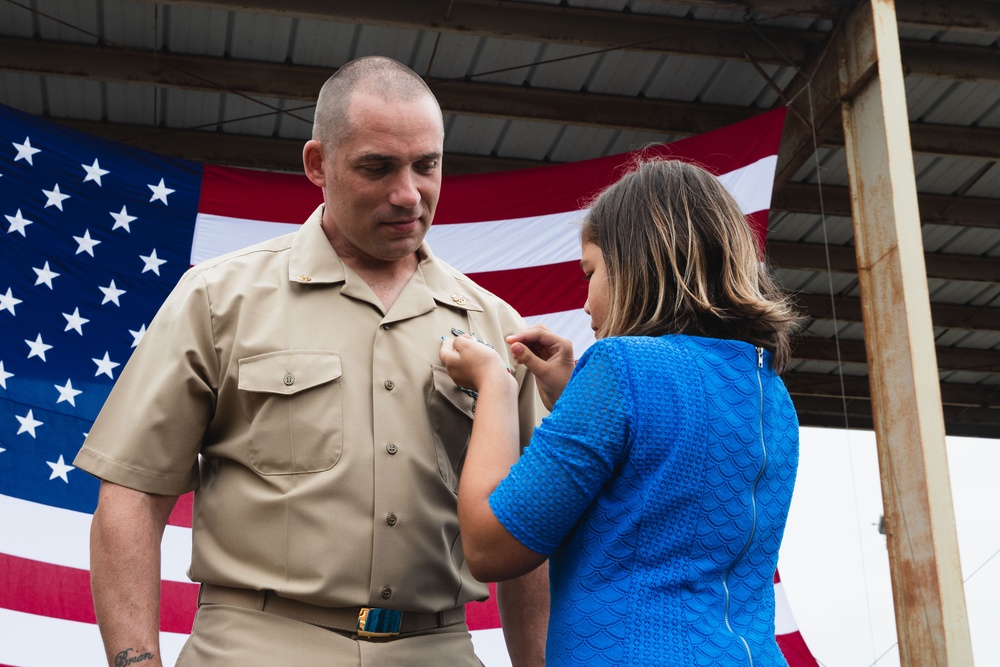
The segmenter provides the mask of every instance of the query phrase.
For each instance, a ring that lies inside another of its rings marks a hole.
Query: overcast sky
[[[875,440],[873,432],[802,428],[799,472],[779,562],[780,575],[795,619],[814,656],[826,667],[899,666],[885,538],[876,531],[882,508]],[[1000,620],[1000,509],[1000,440],[950,437],[947,442],[948,460],[974,659],[978,667],[1000,665],[1000,642],[996,641]]]

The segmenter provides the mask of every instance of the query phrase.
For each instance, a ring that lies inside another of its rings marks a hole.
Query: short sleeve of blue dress
[[[604,339],[591,346],[579,361],[569,382],[550,415],[535,430],[529,448],[489,498],[493,513],[509,532],[527,547],[539,553],[550,554],[564,541],[627,453],[628,443],[628,379],[620,348],[613,339]]]

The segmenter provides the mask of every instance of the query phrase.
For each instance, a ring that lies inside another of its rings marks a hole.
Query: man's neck
[[[375,263],[362,261],[356,257],[342,257],[345,265],[352,269],[371,289],[384,306],[387,313],[407,283],[416,271],[419,262],[416,252],[407,257],[393,262],[379,262]]]
[[[324,233],[331,245],[345,265],[351,269],[366,283],[383,305],[384,309],[388,312],[406,284],[416,271],[419,263],[419,258],[416,252],[397,260],[381,260],[359,252],[341,236],[335,225],[327,223],[325,219],[322,225]]]

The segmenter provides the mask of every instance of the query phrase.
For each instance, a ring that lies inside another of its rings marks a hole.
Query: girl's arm
[[[478,392],[474,424],[459,485],[458,500],[458,513],[465,557],[473,576],[482,581],[500,581],[519,576],[533,570],[545,560],[546,556],[529,549],[508,532],[495,516],[489,504],[489,497],[519,457],[517,384],[496,352],[467,337],[444,340],[440,353],[441,359],[452,378],[458,385]]]

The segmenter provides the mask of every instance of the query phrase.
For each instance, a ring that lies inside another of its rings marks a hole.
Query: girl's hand
[[[501,381],[508,378],[513,381],[503,360],[495,350],[476,341],[467,334],[454,338],[445,338],[442,343],[439,354],[442,363],[453,380],[460,386],[477,392],[490,382]]]
[[[535,376],[540,397],[546,408],[550,410],[561,395],[571,376],[575,365],[572,342],[568,339],[559,336],[544,326],[535,324],[516,334],[507,337],[506,341],[510,346],[512,355],[517,362],[526,366]]]

